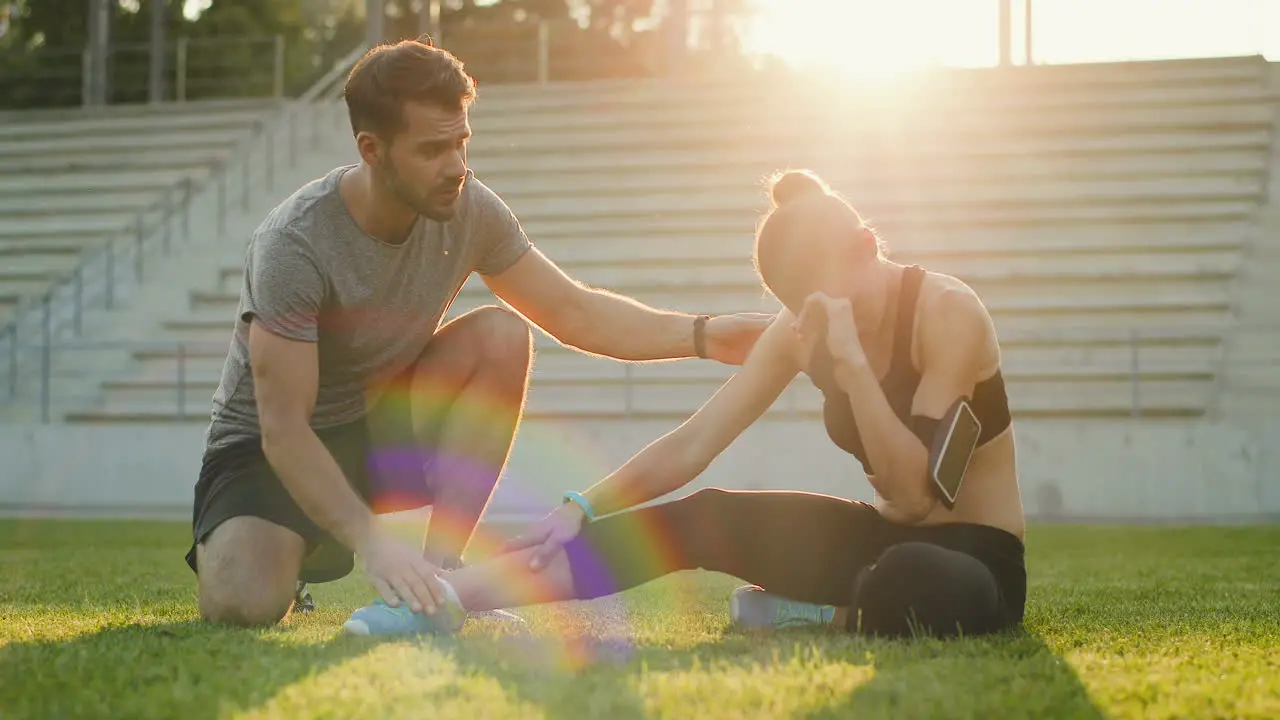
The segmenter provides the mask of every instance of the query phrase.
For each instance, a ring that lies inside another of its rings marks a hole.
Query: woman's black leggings
[[[1004,530],[970,523],[913,528],[888,522],[871,505],[813,493],[704,489],[678,500],[609,516],[586,525],[566,548],[574,580],[576,598],[591,599],[623,591],[677,570],[702,569],[729,574],[777,595],[805,602],[849,607],[849,629],[875,635],[898,636],[920,633],[941,637],[992,633],[1022,621],[1026,578],[1022,540]]]

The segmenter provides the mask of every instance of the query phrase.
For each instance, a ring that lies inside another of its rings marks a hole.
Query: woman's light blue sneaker
[[[448,597],[445,604],[438,607],[433,615],[413,611],[406,605],[394,607],[379,599],[369,606],[357,609],[343,627],[347,633],[360,636],[398,636],[432,634],[451,634],[460,631],[468,616],[452,586],[442,580],[441,583]]]
[[[731,595],[730,604],[731,621],[734,625],[752,629],[774,629],[817,626],[832,623],[837,608],[829,605],[819,605],[791,600],[765,592],[761,587],[752,585],[737,588]]]

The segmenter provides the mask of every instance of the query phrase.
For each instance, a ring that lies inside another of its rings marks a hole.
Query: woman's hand
[[[537,571],[542,569],[561,548],[578,534],[585,516],[581,508],[576,503],[565,503],[550,513],[529,531],[506,542],[502,549],[504,554],[536,546],[537,548],[530,560],[530,570]]]
[[[849,364],[866,363],[866,358],[859,339],[850,301],[846,298],[832,298],[819,291],[807,297],[801,312],[793,326],[806,346],[825,335],[827,349],[835,360]]]

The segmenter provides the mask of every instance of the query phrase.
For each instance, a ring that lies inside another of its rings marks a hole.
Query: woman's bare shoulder
[[[1000,349],[994,321],[984,302],[975,290],[961,279],[944,273],[927,271],[921,288],[918,303],[916,330],[916,346],[926,348],[935,343],[953,344],[958,332],[966,333],[980,340],[985,349],[984,375],[989,374],[1000,364]]]

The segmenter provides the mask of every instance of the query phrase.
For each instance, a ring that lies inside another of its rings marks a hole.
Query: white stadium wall
[[[1267,521],[1280,517],[1280,432],[1253,432],[1203,421],[1022,421],[1018,426],[1019,466],[1027,516],[1042,521],[1191,522]],[[187,517],[202,444],[200,426],[140,426],[0,425],[0,510],[9,515],[66,515],[120,517]],[[671,427],[671,423],[642,421],[583,421],[556,423],[531,420],[524,425],[506,476],[490,509],[489,519],[532,519],[556,502],[561,491],[586,487]],[[767,421],[756,424],[683,493],[698,487],[807,490],[866,500],[873,496],[855,461],[832,445],[819,425],[808,422]]]

